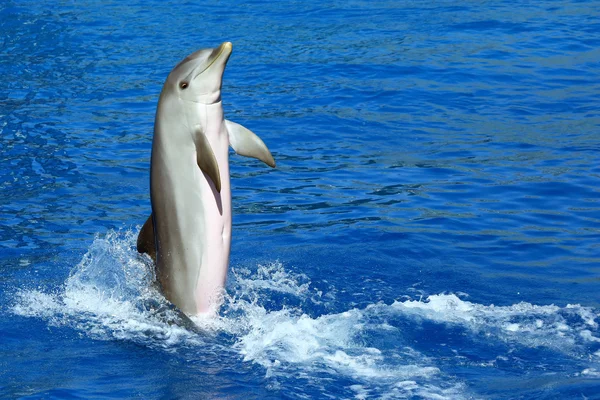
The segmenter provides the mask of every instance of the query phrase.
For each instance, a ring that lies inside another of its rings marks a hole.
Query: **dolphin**
[[[152,212],[140,231],[137,242],[137,252],[149,254],[155,262],[157,280],[165,297],[188,316],[204,314],[215,315],[221,303],[228,269],[231,240],[232,215],[229,164],[229,145],[237,154],[258,159],[275,168],[275,162],[269,150],[261,139],[245,127],[224,119],[221,97],[222,77],[232,50],[232,43],[226,42],[216,48],[199,50],[186,57],[170,72],[162,89],[157,106],[151,155],[150,188]]]

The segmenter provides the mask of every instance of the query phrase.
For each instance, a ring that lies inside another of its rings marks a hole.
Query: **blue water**
[[[0,188],[0,398],[359,398],[510,398],[533,399],[600,398],[600,6],[594,1],[355,1],[249,2],[77,1],[3,0],[0,5]],[[201,335],[169,323],[156,307],[165,301],[155,288],[152,264],[135,253],[136,233],[149,214],[149,161],[155,107],[163,81],[175,63],[198,48],[215,46],[228,39],[235,45],[222,85],[225,116],[252,129],[266,142],[278,163],[277,169],[231,154],[234,215],[233,239],[226,301],[217,320],[199,320]]]

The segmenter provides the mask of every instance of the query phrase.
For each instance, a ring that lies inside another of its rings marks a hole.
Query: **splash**
[[[150,260],[137,254],[134,247],[136,234],[130,231],[124,232],[109,231],[105,238],[96,237],[88,252],[74,269],[60,290],[53,292],[44,292],[37,290],[22,290],[17,293],[13,312],[18,315],[45,319],[52,326],[70,326],[98,340],[129,340],[149,345],[168,348],[181,343],[199,343],[199,337],[173,323],[178,318],[153,283],[155,279]]]
[[[427,320],[452,325],[462,326],[472,332],[487,337],[494,337],[506,342],[517,343],[529,347],[546,347],[565,352],[573,351],[577,347],[586,343],[599,342],[597,319],[599,315],[591,309],[577,305],[568,305],[563,308],[552,305],[548,306],[539,306],[523,302],[509,306],[482,305],[462,300],[453,294],[429,296],[425,301],[414,301],[394,302],[390,307],[396,312],[421,320]]]
[[[68,327],[98,340],[124,340],[173,352],[183,347],[195,349],[218,348],[264,369],[266,378],[275,389],[292,381],[303,380],[308,386],[323,387],[334,378],[347,382],[345,396],[361,399],[385,394],[389,398],[419,397],[428,398],[466,398],[472,396],[462,380],[450,374],[431,344],[422,348],[415,344],[422,324],[434,324],[440,329],[459,329],[472,341],[483,340],[510,346],[509,352],[519,348],[544,348],[578,358],[587,357],[595,362],[580,375],[597,376],[600,342],[597,311],[578,305],[558,306],[540,306],[524,303],[500,307],[469,302],[454,294],[431,295],[424,300],[407,300],[372,304],[362,309],[352,309],[339,313],[315,313],[315,305],[325,303],[334,295],[317,290],[306,275],[293,273],[277,262],[250,268],[231,268],[225,301],[218,318],[194,318],[195,322],[206,335],[189,331],[175,323],[177,315],[157,289],[151,261],[135,252],[136,231],[111,232],[104,237],[96,237],[88,252],[74,269],[62,287],[55,291],[21,290],[11,310],[17,315],[44,319],[49,325]],[[231,339],[222,344],[223,336]]]

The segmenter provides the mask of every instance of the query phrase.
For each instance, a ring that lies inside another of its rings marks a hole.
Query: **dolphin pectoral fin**
[[[200,169],[210,177],[214,184],[217,191],[220,193],[221,187],[220,172],[216,158],[208,140],[203,133],[198,133],[196,136],[197,163]]]
[[[225,120],[226,127],[228,132],[229,140],[231,146],[237,154],[258,159],[271,167],[275,167],[275,161],[266,145],[264,143],[258,136],[251,131],[241,125],[228,120]]]
[[[156,253],[154,233],[153,220],[152,213],[141,229],[137,241],[137,251],[140,253],[147,253],[156,263]]]

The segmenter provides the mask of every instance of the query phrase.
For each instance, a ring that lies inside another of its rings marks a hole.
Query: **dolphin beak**
[[[222,60],[223,65],[226,64],[232,52],[232,43],[230,42],[223,42],[219,47],[214,50],[213,54],[216,54],[210,64],[211,65],[216,62]]]
[[[223,71],[232,51],[232,42],[224,42],[218,47],[214,49],[209,60],[208,65],[201,70],[194,70],[192,73],[194,79],[205,71],[212,67],[214,64],[216,67],[220,67],[221,72]]]
[[[227,57],[229,57],[232,51],[232,43],[230,42],[223,42],[219,47],[219,52]]]

